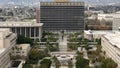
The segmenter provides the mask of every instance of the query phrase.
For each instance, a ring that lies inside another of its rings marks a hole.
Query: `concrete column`
[[[25,29],[25,37],[27,36],[26,33],[27,35],[26,30],[26,26]]]
[[[36,38],[36,27],[34,27],[34,41]]]
[[[15,33],[17,33],[17,28],[15,26]]]
[[[29,31],[30,34],[30,38],[31,36],[31,27],[28,28],[30,28],[30,33]]]
[[[39,33],[38,31],[39,35],[39,42],[41,39],[41,35],[42,37],[41,33],[42,35],[41,27],[39,27]]]
[[[22,31],[21,30],[22,28],[20,26],[20,35],[22,35]]]

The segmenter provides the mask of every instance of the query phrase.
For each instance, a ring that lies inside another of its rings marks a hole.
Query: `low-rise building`
[[[84,38],[91,40],[94,39],[100,39],[102,35],[104,35],[110,32],[113,32],[111,31],[96,31],[88,30],[84,30]]]
[[[19,56],[23,57],[27,57],[30,50],[31,49],[30,44],[19,44],[21,45],[17,45],[12,48],[12,54],[15,56],[19,55]]]
[[[120,58],[120,32],[115,32],[113,33],[107,33],[106,35],[102,36],[101,41],[102,49],[105,53],[105,57],[109,58],[113,58],[111,59],[113,60],[118,64],[118,68],[120,68],[120,60],[119,62]]]
[[[0,68],[10,68],[11,66],[10,56],[11,48],[16,45],[16,43],[17,35],[11,32],[10,29],[7,29],[3,28],[5,29],[0,28]]]
[[[114,16],[119,16],[120,19],[120,13],[118,11],[117,13],[105,14],[98,14],[98,20],[102,21],[113,22],[114,18]]]
[[[115,14],[98,14],[98,20],[103,21],[101,20],[109,21],[113,21],[113,15]]]
[[[0,28],[10,28],[11,31],[15,33],[17,33],[18,37],[20,35],[27,37],[28,37],[34,40],[39,39],[39,41],[40,41],[42,34],[42,27],[43,23],[37,23],[33,21],[34,22],[0,22]]]

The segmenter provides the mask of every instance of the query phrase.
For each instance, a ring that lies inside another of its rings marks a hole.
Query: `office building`
[[[52,2],[41,2],[40,5],[40,16],[41,14],[40,20],[43,24],[44,22],[43,29],[43,30],[56,31],[64,30],[67,31],[79,31],[84,30],[84,2],[73,2],[72,0],[72,2],[68,0],[56,0]]]
[[[111,59],[113,60],[118,64],[118,68],[120,68],[120,60],[119,62],[120,58],[120,32],[116,31],[113,33],[107,33],[106,35],[102,36],[101,40],[102,50],[105,51],[105,57],[109,58],[113,58]]]
[[[0,28],[0,68],[10,68],[11,66],[10,56],[11,48],[16,45],[16,43],[17,35],[11,32],[10,29],[4,29]]]
[[[42,28],[43,23],[42,25],[42,23],[30,22],[0,22],[0,28],[10,28],[12,32],[17,33],[18,37],[20,35],[31,38],[31,39],[36,40],[34,39],[39,39],[39,42],[42,34],[41,30]]]

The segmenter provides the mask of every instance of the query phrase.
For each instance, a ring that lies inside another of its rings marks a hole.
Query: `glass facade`
[[[20,35],[25,36],[25,27],[20,28],[21,30],[20,34],[21,33]]]
[[[81,5],[81,1],[80,3],[78,2],[79,3],[75,2],[61,3],[51,2],[47,3],[45,2],[41,2],[41,9],[40,13],[41,17],[40,18],[42,19],[40,19],[43,24],[44,22],[43,29],[44,30],[84,30],[84,5]]]
[[[12,32],[17,33],[18,36],[22,35],[23,36],[28,37],[34,40],[37,39],[39,39],[40,42],[41,34],[40,30],[41,31],[40,29],[42,28],[38,27],[9,27],[7,28],[11,28],[10,29]],[[8,27],[0,27],[1,28],[6,28]]]
[[[30,37],[30,27],[26,27],[26,37]]]
[[[35,35],[34,31],[34,27],[31,27],[31,37],[34,37],[34,33]]]

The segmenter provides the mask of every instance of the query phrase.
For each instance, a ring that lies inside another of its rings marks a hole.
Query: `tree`
[[[41,63],[40,68],[50,68],[51,67],[51,63],[52,63],[50,59],[43,59],[40,63],[40,65]]]
[[[33,42],[34,46],[38,45],[37,41],[38,43],[39,41],[39,39],[35,39],[34,44]]]
[[[95,39],[96,42],[100,45],[101,45],[101,38],[99,39]]]
[[[114,62],[111,58],[108,58],[102,61],[102,68],[117,68],[118,64]]]
[[[35,60],[42,59],[44,56],[43,52],[37,49],[33,49],[35,48],[31,49],[30,53],[29,54],[29,58],[33,60]]]
[[[89,64],[89,60],[84,59],[81,55],[78,55],[76,58],[76,68],[83,68],[87,65]]]
[[[28,64],[23,64],[23,67],[21,68],[33,68],[32,65]]]
[[[58,51],[59,49],[59,48],[58,44],[49,43],[47,40],[46,46],[48,49],[49,50],[53,52],[54,51]]]
[[[50,57],[49,53],[48,48],[45,48],[43,53],[46,57]]]
[[[38,60],[43,58],[44,56],[43,52],[42,52],[39,50],[34,48],[32,49],[31,50],[29,54],[29,62],[33,64],[37,63]]]
[[[33,40],[28,37],[20,36],[18,36],[17,40],[17,44],[23,44],[24,43],[31,44],[32,47],[33,43]]]
[[[33,50],[32,48],[29,54],[29,58],[33,60],[38,60],[36,59],[40,58],[40,51],[38,50],[33,48]]]
[[[61,65],[59,61],[55,55],[53,58],[56,68],[59,68]]]
[[[68,66],[69,68],[73,68],[73,63],[71,59],[69,62],[68,60]]]
[[[13,55],[10,53],[9,52],[10,60],[16,60],[17,58],[17,57]]]

